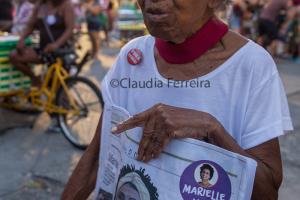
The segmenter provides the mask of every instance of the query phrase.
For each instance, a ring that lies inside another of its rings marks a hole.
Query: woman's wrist
[[[199,140],[202,140],[212,144],[214,144],[215,138],[219,137],[218,136],[224,129],[223,127],[217,119],[211,115],[212,114],[200,112],[200,114],[197,118],[197,116],[193,116],[194,120],[196,118],[197,120],[192,123],[194,123],[199,124],[196,126],[198,126],[195,131],[191,131],[189,137]],[[189,121],[194,121],[192,120],[191,120]]]
[[[219,141],[220,135],[224,135],[225,130],[221,123],[216,119],[213,116],[213,119],[212,119],[207,132],[207,139],[209,143],[217,145],[217,141]]]
[[[221,148],[244,155],[245,153],[242,148],[238,145],[231,135],[230,135],[219,121],[215,120],[216,121],[212,123],[208,132],[207,138],[207,142],[211,144],[215,145]]]

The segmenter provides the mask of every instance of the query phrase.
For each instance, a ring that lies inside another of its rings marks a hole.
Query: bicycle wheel
[[[67,140],[76,147],[81,149],[85,149],[90,143],[94,135],[99,119],[103,106],[103,99],[100,91],[94,83],[87,79],[82,77],[71,77],[66,80],[66,84],[69,89],[69,93],[80,111],[77,115],[70,113],[57,115],[58,124]],[[60,107],[71,111],[73,109],[71,106],[70,99],[62,86],[58,91],[56,98],[56,104]]]

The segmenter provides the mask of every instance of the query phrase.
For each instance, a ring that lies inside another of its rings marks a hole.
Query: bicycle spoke
[[[78,99],[79,97],[79,100],[84,107],[86,107],[84,102],[82,98],[81,97],[81,96],[77,90],[78,89],[74,88],[75,94],[76,92]]]
[[[97,102],[94,102],[86,103],[87,106],[91,106],[94,105],[99,104],[98,100]]]
[[[97,127],[97,122],[99,121],[99,117],[102,107],[103,100],[96,86],[91,82],[83,78],[79,77],[75,77],[67,80],[68,91],[69,95],[66,94],[67,91],[61,91],[59,101],[59,105],[63,107],[68,110],[68,114],[59,116],[59,122],[64,134],[71,143],[80,148],[85,147],[90,143],[93,137]],[[72,109],[75,105],[76,111],[80,112],[72,114]],[[70,103],[73,100],[74,105]]]
[[[69,118],[66,118],[66,120],[71,120],[77,117],[77,115],[73,115]]]
[[[81,118],[79,115],[78,118],[76,118],[70,125],[72,128],[78,121],[79,123],[79,121]]]

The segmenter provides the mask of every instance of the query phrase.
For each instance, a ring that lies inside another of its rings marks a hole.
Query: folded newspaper
[[[207,143],[192,139],[176,140],[172,141],[165,149],[158,159],[155,159],[147,163],[140,162],[136,160],[138,147],[142,132],[142,128],[136,128],[125,132],[119,135],[115,135],[111,134],[112,127],[129,118],[130,114],[123,108],[111,106],[106,106],[104,112],[102,129],[100,159],[99,158],[100,167],[98,173],[95,198],[97,200],[121,200],[125,199],[136,200],[177,200],[181,199],[188,200],[250,200],[252,191],[256,168],[256,161],[247,157],[231,152]]]

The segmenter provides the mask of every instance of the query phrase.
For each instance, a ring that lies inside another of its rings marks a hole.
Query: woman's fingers
[[[127,120],[121,123],[115,127],[112,128],[112,133],[114,134],[118,134],[130,129],[138,127],[144,126],[148,119],[150,119],[150,117],[151,109],[145,111],[135,115]]]
[[[162,152],[167,144],[170,142],[171,138],[169,133],[172,129],[169,128],[164,121],[160,116],[155,115],[156,117],[154,129],[151,129],[153,134],[149,135],[150,139],[146,146],[144,151],[141,153],[144,153],[142,157],[143,157],[143,161],[146,162],[150,161],[152,159],[158,158],[159,156]]]
[[[138,160],[144,161],[145,160],[145,156],[147,153],[147,148],[152,141],[151,140],[152,136],[155,132],[155,118],[153,117],[147,121],[143,130],[143,135],[141,141],[139,145],[138,156]]]
[[[112,133],[114,134],[118,134],[130,129],[137,127],[143,126],[144,124],[144,118],[143,118],[139,116],[132,116],[134,117],[130,118],[127,120],[119,124],[115,127],[112,128]]]
[[[151,139],[147,146],[145,151],[144,152],[144,161],[147,162],[151,160],[152,159],[158,158],[165,148],[165,147],[170,141],[171,140],[167,133],[160,129],[156,129],[156,131],[151,137]]]
[[[162,144],[156,144],[161,146],[154,147],[152,151],[152,159],[155,159],[159,157],[167,145],[170,141],[171,140],[168,136],[167,139],[166,137]]]
[[[149,141],[146,146],[145,146],[143,151],[140,153],[143,153],[142,158],[143,156],[143,161],[146,162],[147,162],[154,158],[153,150],[156,149],[159,151],[158,149],[161,148],[163,148],[161,144],[159,144],[160,142],[156,139],[155,135],[157,134],[155,133],[147,139]]]
[[[149,148],[150,154],[148,155],[152,157],[150,158],[153,159],[158,158],[161,153],[164,149],[166,142],[167,141],[169,137],[167,133],[167,127],[165,126],[166,125],[160,122],[163,120],[159,120],[157,124],[156,122],[156,136],[155,134],[152,138],[152,144]]]
[[[143,136],[139,145],[138,152],[137,160],[142,161],[146,160],[145,159],[145,155],[147,147],[149,144],[150,142],[151,144],[151,138],[146,136],[147,137]]]

